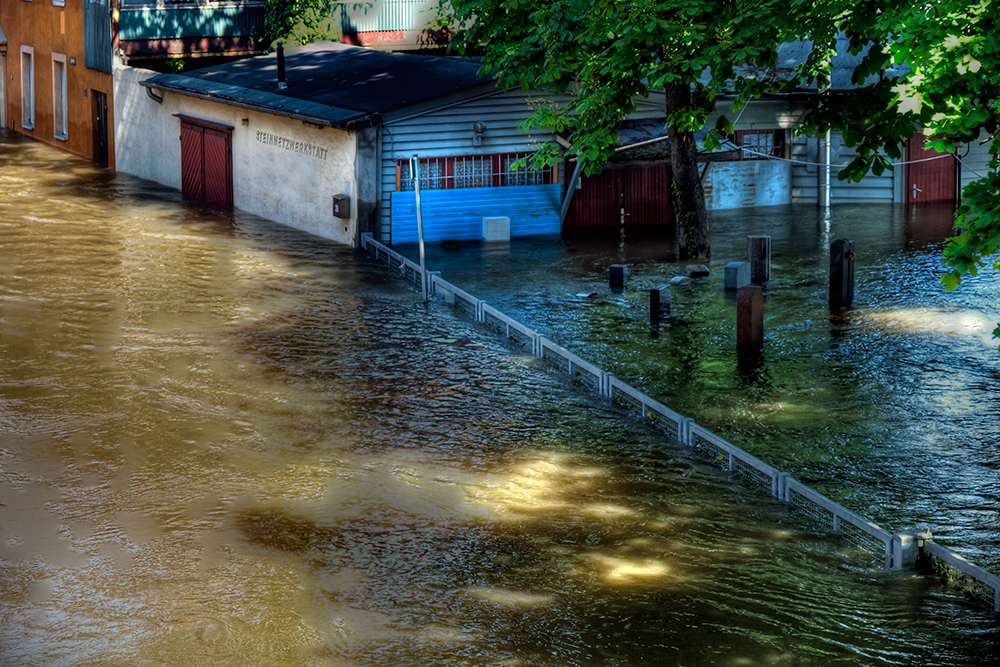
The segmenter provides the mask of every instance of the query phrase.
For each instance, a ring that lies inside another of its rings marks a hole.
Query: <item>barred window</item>
[[[480,157],[464,157],[454,158],[454,187],[459,188],[490,187],[493,185],[493,160],[489,157]]]
[[[512,165],[520,158],[512,156],[504,156],[504,173],[506,180],[505,185],[540,185],[545,184],[546,170],[534,170],[530,169],[526,166],[522,166],[512,170]]]
[[[444,177],[443,162],[436,160],[421,160],[419,170],[421,190],[442,189]],[[410,164],[408,160],[402,160],[397,166],[399,185],[399,191],[414,191],[413,179],[410,170]]]
[[[763,160],[772,157],[782,157],[784,153],[785,129],[771,129],[767,130],[740,130],[735,133],[735,144],[742,148],[741,159],[746,160]]]
[[[531,153],[507,153],[482,156],[466,156],[421,158],[419,169],[421,190],[464,188],[495,187],[526,185],[543,185],[555,182],[552,167],[536,170],[524,166],[513,170],[510,168],[518,161]],[[397,191],[414,190],[409,159],[397,160]]]

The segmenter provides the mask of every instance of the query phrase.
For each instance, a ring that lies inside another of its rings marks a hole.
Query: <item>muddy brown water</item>
[[[183,201],[175,191],[104,170],[35,142],[0,133],[0,665],[830,665],[984,665],[999,653],[995,618],[950,589],[911,574],[881,572],[866,556],[816,532],[770,500],[695,459],[665,437],[572,387],[436,302],[430,305],[363,254],[240,212],[222,213]]]

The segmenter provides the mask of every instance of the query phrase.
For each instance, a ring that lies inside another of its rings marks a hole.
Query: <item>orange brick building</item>
[[[114,168],[114,134],[113,129],[111,8],[106,0],[0,0],[0,121],[6,127]]]

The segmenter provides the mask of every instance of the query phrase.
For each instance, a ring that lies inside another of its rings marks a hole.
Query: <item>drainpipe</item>
[[[825,155],[823,160],[824,164],[824,207],[829,208],[831,204],[831,152],[832,134],[831,130],[827,130],[825,141]]]
[[[278,89],[283,90],[287,89],[287,85],[285,77],[285,67],[283,45],[278,43],[276,51],[277,56],[278,76]]]
[[[418,235],[421,278],[421,289],[424,302],[427,302],[427,274],[425,264],[425,251],[423,230],[420,186],[419,163],[418,155],[414,154],[410,161],[410,165],[411,175],[414,185]]]

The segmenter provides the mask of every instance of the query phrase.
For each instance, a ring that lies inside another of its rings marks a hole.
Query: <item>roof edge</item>
[[[138,83],[147,89],[153,89],[258,112],[293,119],[312,124],[351,131],[378,125],[381,121],[381,115],[377,112],[369,112],[357,113],[343,118],[333,119],[323,116],[291,111],[275,106],[238,99],[234,95],[243,90],[253,92],[259,95],[272,96],[270,94],[234,86],[227,86],[232,91],[222,92],[212,92],[193,89],[176,82],[162,79],[159,75]],[[286,99],[281,96],[273,95],[279,99]],[[336,109],[349,113],[350,110]]]

